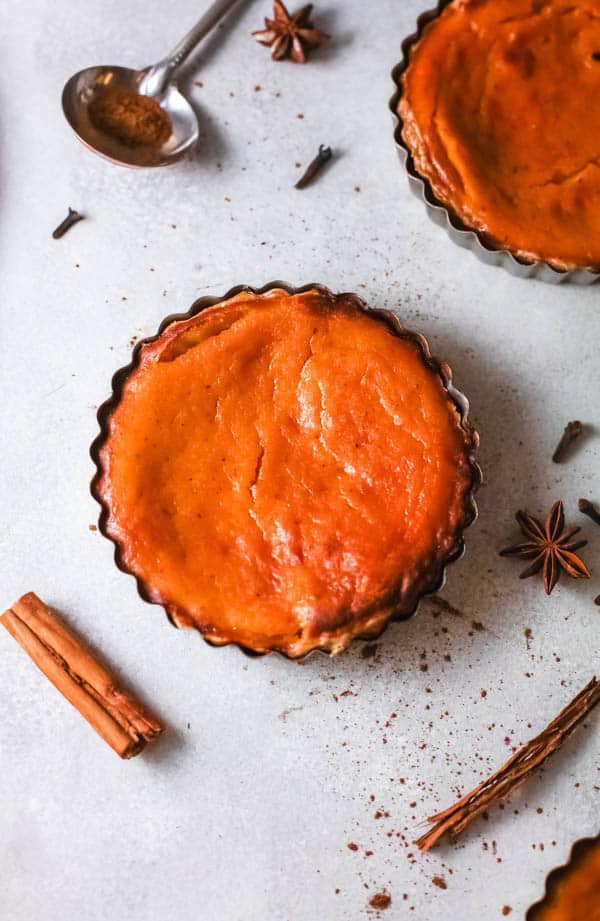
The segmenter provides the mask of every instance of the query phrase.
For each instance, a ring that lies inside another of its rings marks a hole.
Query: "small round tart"
[[[453,0],[423,29],[420,39],[412,46],[409,63],[402,77],[402,91],[397,110],[402,120],[402,136],[419,175],[428,182],[435,197],[469,229],[478,231],[491,246],[507,250],[525,262],[541,260],[560,270],[580,268],[600,270],[600,6],[596,0]]]
[[[166,327],[158,337],[141,345],[108,410],[100,443],[95,450],[99,471],[93,491],[104,507],[101,529],[116,542],[119,566],[136,576],[144,598],[163,604],[176,626],[197,628],[213,645],[234,642],[257,653],[276,649],[296,658],[317,647],[338,653],[356,636],[374,635],[391,617],[411,614],[423,592],[440,587],[444,564],[461,553],[463,528],[475,517],[472,496],[478,469],[471,458],[478,439],[460,412],[447,370],[430,358],[425,341],[368,309],[358,297],[311,288],[295,295],[276,287],[263,294],[245,290]]]
[[[593,839],[584,839],[575,845],[569,863],[552,872],[548,879],[546,897],[527,912],[527,921],[600,921],[600,837]]]

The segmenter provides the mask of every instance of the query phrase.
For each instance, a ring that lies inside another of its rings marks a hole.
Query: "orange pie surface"
[[[534,916],[536,921],[600,921],[600,837],[583,855],[564,870],[552,891]]]
[[[279,289],[262,295],[243,293],[170,326],[155,341],[144,344],[111,414],[103,447],[98,492],[108,513],[107,532],[118,544],[121,565],[137,577],[148,599],[164,604],[176,625],[197,627],[212,643],[236,642],[258,651],[278,649],[296,656],[318,646],[337,653],[353,638],[379,629],[392,613],[409,613],[458,545],[471,505],[473,438],[436,370],[429,367],[415,338],[395,332],[385,321],[366,312],[357,298],[315,290],[292,296]]]
[[[403,122],[403,137],[412,154],[416,169],[429,182],[436,197],[469,227],[482,232],[493,245],[508,249],[524,259],[544,259],[558,268],[600,267],[600,5],[597,0],[454,0],[426,26],[419,41],[413,46],[398,110]]]

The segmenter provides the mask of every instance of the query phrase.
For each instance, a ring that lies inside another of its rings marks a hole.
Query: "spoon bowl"
[[[86,68],[73,75],[65,84],[62,95],[62,108],[68,122],[78,137],[89,149],[116,164],[131,167],[158,167],[174,163],[194,148],[198,140],[199,128],[195,111],[176,85],[177,71],[200,41],[219,21],[238,0],[214,0],[203,16],[167,57],[152,66],[139,70],[116,66],[97,66]],[[100,130],[90,117],[90,104],[110,87],[154,99],[169,117],[171,126],[170,136],[161,143],[128,144],[119,139],[114,133]]]
[[[90,119],[89,106],[98,93],[109,87],[119,87],[138,94],[142,93],[143,83],[148,74],[148,70],[139,71],[117,66],[94,66],[80,71],[70,78],[63,89],[62,106],[67,121],[83,144],[96,153],[116,164],[137,168],[155,167],[168,165],[180,159],[196,145],[199,133],[197,117],[190,103],[173,83],[168,84],[157,101],[168,115],[172,129],[170,137],[160,145],[129,146],[110,134],[100,131]]]

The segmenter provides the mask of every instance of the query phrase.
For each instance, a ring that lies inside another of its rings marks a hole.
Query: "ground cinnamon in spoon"
[[[119,86],[109,86],[99,89],[90,104],[88,110],[90,119],[95,128],[130,147],[151,146],[159,146],[169,138],[172,128],[169,116],[154,98],[141,95]]]

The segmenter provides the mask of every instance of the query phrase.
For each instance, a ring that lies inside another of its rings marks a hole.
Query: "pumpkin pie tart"
[[[600,921],[600,837],[593,839],[584,839],[575,845],[568,864],[552,872],[548,878],[546,895],[542,902],[536,904],[527,912],[527,921]]]
[[[247,288],[164,326],[161,334],[137,347],[132,365],[118,375],[114,396],[101,411],[102,433],[92,451],[99,469],[92,490],[102,505],[101,528],[116,544],[118,565],[136,576],[143,598],[163,605],[176,626],[197,628],[211,644],[234,643],[258,653],[276,649],[294,658],[316,648],[338,653],[356,636],[375,636],[391,618],[412,614],[422,594],[440,587],[445,564],[461,554],[463,531],[475,515],[472,493],[480,475],[472,456],[478,439],[466,420],[466,402],[451,386],[449,369],[432,359],[424,339],[401,328],[393,317],[369,310],[356,295],[336,295],[316,286],[293,293],[278,286],[258,293]]]
[[[464,228],[476,231],[488,247],[507,250],[524,262],[544,261],[557,270],[600,269],[600,8],[596,0],[451,0],[423,27],[410,50],[410,58],[401,78],[397,113],[401,119],[403,140],[411,155],[416,173],[426,182],[434,196]]]

